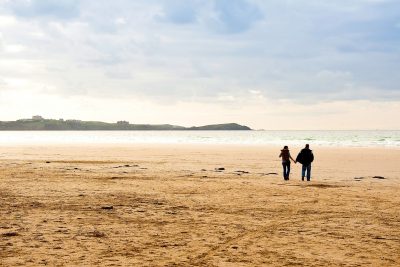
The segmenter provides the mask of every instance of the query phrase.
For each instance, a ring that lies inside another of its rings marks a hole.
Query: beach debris
[[[127,164],[123,165],[112,167],[115,168],[119,168],[134,167],[139,167],[139,165],[135,164],[131,165]]]
[[[178,213],[175,211],[166,211],[166,214],[172,215],[176,215]]]
[[[219,172],[217,171],[223,171],[226,169],[223,167],[219,167],[214,169],[216,170],[215,171]]]
[[[94,237],[96,237],[101,238],[106,236],[106,234],[97,230],[95,230],[93,231],[88,233],[87,236]]]
[[[20,235],[16,232],[6,232],[1,235],[4,237],[12,237]]]
[[[110,205],[108,206],[102,206],[101,209],[108,210],[112,210],[113,208],[114,207]]]
[[[234,249],[238,249],[238,246],[233,246],[230,248]]]
[[[310,184],[306,186],[311,187],[312,187],[324,189],[331,188],[336,188],[349,187],[347,186],[340,185],[334,184]]]
[[[387,179],[385,177],[381,176],[372,176],[372,178],[377,179]],[[360,180],[367,178],[365,177],[354,177],[354,180],[358,181],[362,181]]]
[[[52,163],[50,161],[46,161],[47,164]]]
[[[34,202],[30,203],[30,206],[34,208],[37,208],[45,206],[43,204],[43,203],[36,201],[32,201]]]
[[[160,201],[156,200],[151,204],[162,206],[160,205],[164,205],[164,203]]]
[[[275,172],[272,172],[268,173],[259,173],[264,176],[265,175],[277,175],[279,174]]]
[[[234,172],[239,173],[246,174],[250,173],[247,171],[243,171],[239,170]]]
[[[122,179],[125,177],[118,176],[114,176],[109,179],[113,180],[118,179]]]

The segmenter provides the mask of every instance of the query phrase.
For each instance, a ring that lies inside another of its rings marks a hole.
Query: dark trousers
[[[307,176],[307,181],[310,181],[311,175],[311,164],[307,164],[309,165],[302,165],[302,180],[304,180],[304,177]]]
[[[284,161],[283,163],[282,161],[283,170],[283,174],[284,180],[289,180],[290,168],[290,161]]]

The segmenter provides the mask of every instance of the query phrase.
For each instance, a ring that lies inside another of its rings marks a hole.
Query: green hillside
[[[110,123],[95,121],[65,120],[45,119],[21,119],[23,120],[11,121],[0,121],[0,131],[72,131],[81,131],[104,130],[108,131],[117,130],[251,130],[249,127],[240,125],[235,123],[221,124],[209,125],[197,127],[185,127],[167,124],[156,125],[144,124],[131,124],[125,121],[121,121],[116,123]]]

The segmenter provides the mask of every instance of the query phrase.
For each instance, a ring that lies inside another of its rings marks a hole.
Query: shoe
[[[304,181],[304,177],[302,177],[302,181]]]

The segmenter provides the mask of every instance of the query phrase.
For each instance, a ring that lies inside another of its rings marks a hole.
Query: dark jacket
[[[304,165],[308,165],[312,163],[314,159],[314,154],[313,156],[312,150],[308,149],[309,148],[305,148],[301,150],[296,159],[297,162],[299,162]]]

